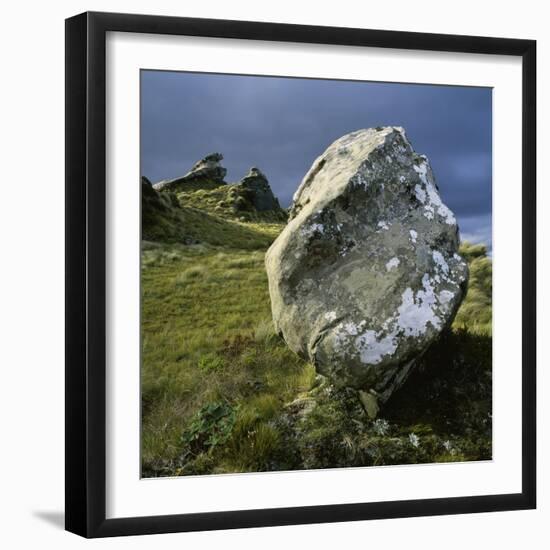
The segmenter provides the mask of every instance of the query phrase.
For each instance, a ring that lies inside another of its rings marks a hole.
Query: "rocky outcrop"
[[[274,195],[266,177],[257,167],[252,167],[249,172],[239,183],[253,207],[259,212],[273,210],[280,210],[280,205],[278,200]]]
[[[194,184],[206,184],[212,187],[226,184],[224,180],[227,170],[220,164],[223,159],[223,155],[219,153],[214,153],[205,157],[196,163],[186,175],[173,179],[160,181],[152,186],[158,191],[164,190],[177,191],[185,190]]]
[[[313,164],[294,196],[289,223],[267,252],[266,262],[273,317],[276,328],[291,349],[312,362],[320,373],[328,377],[335,387],[352,387],[358,389],[365,409],[374,417],[377,410],[405,380],[417,360],[452,320],[464,296],[468,275],[467,265],[458,254],[459,237],[455,216],[441,200],[428,159],[415,153],[402,128],[388,127],[356,131],[337,140]]]
[[[238,183],[228,185],[223,188],[216,188],[202,195],[201,200],[208,200],[209,196],[216,197],[217,201],[215,208],[216,214],[241,221],[268,222],[276,223],[287,220],[288,216],[286,210],[281,208],[278,200],[273,193],[267,178],[258,168],[254,167]],[[185,200],[190,200],[188,193]]]
[[[142,176],[141,181],[141,215],[142,239],[149,241],[158,241],[190,243],[185,230],[185,217],[175,194],[171,192],[159,192],[154,189],[148,177]]]

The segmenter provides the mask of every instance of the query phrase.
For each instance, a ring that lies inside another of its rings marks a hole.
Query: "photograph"
[[[550,163],[536,161],[549,146],[550,111],[539,100],[550,93],[550,35],[541,2],[528,1],[512,11],[468,0],[452,12],[434,0],[370,4],[353,1],[310,5],[292,0],[211,2],[30,2],[4,6],[2,113],[5,179],[16,200],[2,200],[3,269],[1,310],[5,318],[0,363],[4,368],[2,407],[2,548],[119,549],[328,550],[346,544],[415,550],[540,549],[550,526],[550,476],[537,475],[550,459],[550,408],[543,397],[550,351],[545,345],[549,251]]]
[[[143,478],[492,460],[492,88],[149,70],[140,72],[141,264],[141,472]]]

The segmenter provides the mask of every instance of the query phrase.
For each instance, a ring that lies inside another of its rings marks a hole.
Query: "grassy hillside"
[[[208,211],[219,217],[226,219],[237,219],[241,221],[252,222],[273,222],[278,223],[285,222],[287,218],[286,212],[281,209],[258,212],[253,206],[250,195],[241,185],[234,184],[183,191],[176,196],[183,207],[192,207]]]
[[[248,461],[240,448],[244,445],[257,447],[261,438],[264,446],[275,446],[276,434],[262,423],[299,393],[310,388],[314,375],[313,369],[288,350],[272,333],[266,275],[263,266],[264,252],[202,245],[190,246],[157,245],[149,243],[144,246],[142,266],[142,343],[143,457],[145,469],[153,473],[172,470],[171,463],[186,452],[182,438],[186,429],[199,420],[198,413],[205,408],[217,405],[233,413],[232,428],[245,434],[245,442],[236,436],[231,448],[216,467],[226,472],[259,467],[260,456]],[[205,451],[216,446],[199,439],[215,434],[205,430],[191,447]],[[255,425],[260,431],[249,438],[248,433]],[[213,433],[219,428],[212,425]]]
[[[269,470],[487,459],[491,457],[491,262],[481,247],[462,246],[472,272],[469,292],[451,329],[429,350],[404,387],[392,397],[375,422],[366,418],[355,396],[344,391],[337,393],[308,364],[293,354],[273,332],[263,253],[285,224],[238,221],[229,210],[217,208],[224,199],[216,189],[196,190],[174,198],[161,197],[168,209],[149,223],[142,249],[142,462],[144,476],[180,475]]]
[[[158,192],[145,182],[142,186],[142,240],[168,244],[185,245],[201,243],[216,246],[248,250],[253,249],[266,249],[280,231],[280,223],[269,223],[268,215],[262,223],[243,223],[234,216],[220,216],[215,212],[210,212],[207,203],[204,209],[195,208],[201,201],[180,199],[172,192]],[[196,193],[199,196],[208,191],[200,187]],[[187,192],[179,195],[189,197],[195,195],[195,193]]]

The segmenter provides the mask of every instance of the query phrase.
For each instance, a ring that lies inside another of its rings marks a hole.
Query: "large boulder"
[[[452,320],[464,296],[468,275],[467,263],[458,255],[459,238],[457,224],[453,214],[441,200],[428,159],[415,153],[402,128],[387,127],[355,131],[337,140],[314,162],[294,196],[289,223],[267,252],[266,262],[273,317],[276,328],[291,349],[308,360],[337,387],[358,388],[366,409],[374,416],[378,407],[403,383],[416,361]]]
[[[206,184],[212,186],[226,185],[224,180],[227,170],[220,164],[223,159],[223,155],[219,153],[212,153],[203,158],[194,165],[189,172],[182,176],[177,178],[162,181],[155,183],[153,187],[158,191],[165,190],[175,191],[184,190],[191,184]]]

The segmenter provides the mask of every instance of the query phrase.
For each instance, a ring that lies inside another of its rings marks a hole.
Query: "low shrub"
[[[226,402],[213,402],[205,405],[196,413],[187,427],[184,431],[181,438],[185,448],[183,454],[185,455],[189,453],[195,456],[202,452],[209,451],[216,447],[225,443],[229,440],[236,420],[236,409]]]

